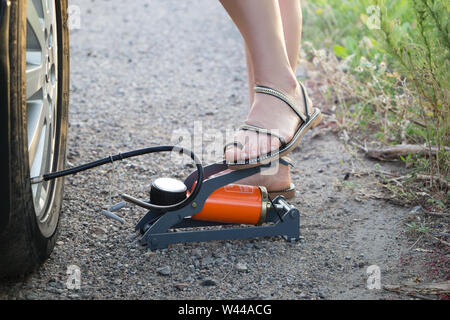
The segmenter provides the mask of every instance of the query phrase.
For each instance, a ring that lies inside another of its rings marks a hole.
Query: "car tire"
[[[50,12],[53,17],[50,37],[54,34],[56,39],[50,39],[57,49],[52,54],[58,59],[49,68],[57,78],[53,83],[53,91],[57,97],[54,102],[46,102],[54,108],[49,113],[52,120],[47,122],[46,127],[52,135],[44,140],[49,142],[49,147],[45,147],[44,151],[52,150],[51,157],[44,156],[40,168],[56,171],[64,169],[67,139],[69,94],[69,42],[67,0],[51,0],[46,2],[33,0],[19,0],[15,1],[7,1],[5,16],[10,21],[6,26],[3,20],[1,26],[8,29],[4,35],[7,39],[0,39],[3,50],[0,70],[2,93],[0,104],[0,137],[1,141],[0,170],[2,177],[2,192],[0,202],[0,278],[13,277],[29,273],[41,265],[49,256],[54,248],[59,228],[60,212],[63,195],[63,178],[47,183],[45,200],[36,202],[36,192],[30,182],[30,168],[29,137],[27,125],[29,118],[29,107],[27,87],[28,63],[29,56],[27,34],[30,29],[27,5],[42,6],[49,3],[53,6]],[[48,39],[49,36],[44,22],[42,27]],[[42,205],[38,211],[36,203]]]

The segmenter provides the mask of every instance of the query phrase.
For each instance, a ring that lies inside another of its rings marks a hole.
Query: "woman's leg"
[[[251,62],[250,67],[253,71],[253,81],[258,84],[268,86],[282,91],[296,101],[299,106],[303,106],[303,97],[293,70],[286,46],[280,7],[278,0],[220,0],[242,34],[248,50],[248,58]],[[246,123],[269,129],[276,129],[288,142],[292,137],[301,120],[296,115],[285,103],[276,98],[262,94],[255,94],[253,104],[249,113]],[[225,155],[228,161],[239,160],[249,158],[254,158],[259,155],[278,148],[281,143],[273,137],[246,131],[241,131],[235,139],[244,145],[244,149],[229,148]],[[280,6],[288,9],[288,1]],[[288,32],[287,35],[291,38],[293,33]],[[284,22],[290,25],[293,22]],[[294,66],[297,62],[291,62]],[[293,44],[291,48],[297,46]]]
[[[279,4],[283,28],[285,43],[289,61],[294,74],[296,73],[301,39],[302,25],[302,14],[300,0],[278,0]],[[265,175],[257,174],[237,182],[246,185],[256,185],[265,186],[269,191],[286,189],[290,187],[291,180],[290,175],[290,166],[278,166],[278,172],[274,175]],[[254,91],[253,89],[255,85],[254,79],[252,62],[249,50],[247,45],[244,40],[246,55],[250,105],[251,107],[253,105],[254,97]]]
[[[252,107],[254,100],[254,90],[255,82],[254,78],[252,61],[251,59],[249,50],[244,40],[246,59],[247,70],[248,80],[249,96],[250,108]]]
[[[278,0],[283,28],[283,31],[286,49],[291,68],[294,74],[296,74],[302,34],[302,13],[300,0]],[[249,50],[247,45],[244,40],[247,67],[250,107],[253,105],[254,97],[254,91],[253,89],[255,85],[254,74],[253,75],[254,70]]]
[[[285,43],[289,61],[292,70],[295,75],[297,68],[301,41],[302,31],[302,12],[300,0],[278,0],[282,21]]]
[[[300,51],[300,45],[302,37],[302,28],[303,18],[300,0],[278,0],[283,28],[284,41],[290,65],[293,73],[295,74],[297,70],[298,58]],[[244,41],[245,49],[245,57],[247,65],[248,83],[250,103],[250,107],[252,106],[255,98],[255,92],[252,90],[255,85],[255,77],[253,74],[253,64],[247,44]]]

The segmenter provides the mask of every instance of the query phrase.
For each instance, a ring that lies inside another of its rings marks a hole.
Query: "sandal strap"
[[[227,149],[231,146],[233,146],[239,148],[241,151],[244,147],[240,142],[236,141],[229,143],[224,146],[224,153],[225,153]]]
[[[247,124],[245,124],[239,127],[240,130],[249,131],[253,131],[255,132],[273,136],[279,139],[280,143],[281,143],[281,147],[286,145],[286,140],[282,137],[272,132],[272,130],[263,128],[253,125]]]
[[[294,167],[293,162],[292,164],[292,159],[286,156],[284,156],[279,159],[279,161],[280,163],[286,166]]]
[[[309,122],[310,118],[309,110],[310,106],[310,101],[308,97],[306,88],[304,87],[303,83],[299,82],[300,86],[302,90],[304,101],[306,116],[306,122]]]
[[[254,87],[255,92],[257,93],[261,93],[270,95],[278,98],[284,102],[302,119],[305,124],[309,121],[308,107],[308,103],[306,97],[306,91],[302,83],[301,86],[305,103],[306,115],[296,106],[288,96],[281,92],[275,89],[269,87],[263,86],[258,85]]]

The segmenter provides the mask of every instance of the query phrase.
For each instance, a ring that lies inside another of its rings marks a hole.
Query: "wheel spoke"
[[[32,32],[33,32],[38,42],[40,48],[39,48],[34,47],[33,49],[37,50],[41,49],[42,51],[45,46],[45,40],[44,27],[43,23],[44,23],[43,19],[38,16],[38,10],[35,5],[33,1],[28,1],[27,4],[27,20]],[[30,40],[32,35],[27,35],[27,43],[29,38]]]
[[[45,195],[46,195],[46,188],[45,188],[43,183],[42,183],[38,185],[37,185],[34,192],[34,198],[35,206],[40,207],[44,204],[42,203],[41,205],[42,200],[46,198],[42,196]],[[38,217],[39,219],[39,216]]]
[[[30,169],[31,173],[35,175],[39,175],[45,167],[45,159],[41,156],[45,152],[48,128],[46,124],[42,125],[39,133],[39,137],[37,140],[35,151],[35,156],[33,161],[30,165]],[[34,193],[34,202],[37,207],[41,207],[41,203],[42,199],[44,183],[42,183],[35,186]]]
[[[42,89],[45,75],[45,71],[42,65],[37,66],[33,65],[27,65],[26,72],[26,95],[27,99],[29,99],[37,92]]]
[[[42,6],[43,7],[44,19],[46,23],[46,27],[48,27],[48,29],[53,22],[53,14],[52,1],[42,0],[41,0]]]
[[[37,159],[36,156],[41,157],[42,155],[39,149],[45,145],[39,146],[42,142],[42,134],[45,130],[44,125],[45,125],[48,111],[45,109],[48,109],[46,103],[37,101],[27,102],[27,122],[28,138],[29,158],[30,166],[33,166]],[[36,174],[39,175],[40,171]]]
[[[37,156],[40,157],[40,161],[36,163],[36,167],[39,171],[41,175],[44,172],[49,172],[51,169],[54,151],[54,133],[52,121],[51,122],[47,113],[45,119],[45,124],[42,129],[40,133],[40,140],[37,150]],[[45,182],[40,184],[35,195],[35,201],[38,207],[43,207],[47,198],[48,190],[49,192],[50,182]],[[43,212],[38,213],[38,218],[41,218],[41,215],[45,213]],[[44,107],[44,109],[49,110],[49,108]],[[39,156],[42,154],[43,156]]]

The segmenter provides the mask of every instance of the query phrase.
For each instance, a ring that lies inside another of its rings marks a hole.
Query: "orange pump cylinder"
[[[261,225],[265,220],[267,210],[270,204],[267,191],[264,187],[260,187],[231,184],[214,191],[206,201],[201,212],[192,216],[192,219],[199,220],[229,223],[255,225]]]

